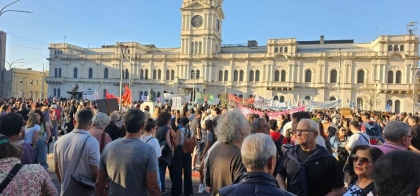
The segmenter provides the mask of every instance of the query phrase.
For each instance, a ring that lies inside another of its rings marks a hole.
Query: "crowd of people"
[[[0,101],[0,195],[104,195],[194,195],[192,173],[197,171],[200,175],[198,193],[207,192],[212,195],[297,195],[301,196],[338,195],[420,196],[420,134],[419,114],[355,111],[351,117],[341,116],[339,110],[331,109],[308,112],[297,112],[290,115],[282,115],[270,120],[267,115],[250,114],[246,116],[239,110],[227,107],[202,105],[193,106],[186,104],[179,110],[174,110],[167,104],[150,108],[139,103],[118,112],[107,114],[98,111],[94,102],[81,102],[76,100],[60,101],[41,101],[10,99]],[[62,189],[57,191],[48,173],[48,167],[53,167]],[[49,144],[53,145],[52,151],[54,166],[48,166],[47,155],[50,151]],[[165,174],[169,174],[173,187],[169,190],[165,184]]]

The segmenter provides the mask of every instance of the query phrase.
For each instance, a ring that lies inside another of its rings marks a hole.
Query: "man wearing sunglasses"
[[[398,121],[391,121],[393,122],[388,122],[384,129],[384,133],[385,143],[382,145],[377,145],[373,146],[376,147],[382,151],[385,154],[393,151],[400,150],[406,151],[411,144],[411,140],[413,136],[411,135],[410,130],[410,126],[405,123]]]
[[[286,153],[286,155],[278,170],[278,181],[280,188],[301,196],[305,196],[309,195],[314,196],[322,196],[326,195],[330,196],[335,195],[344,195],[344,181],[343,183],[344,175],[337,161],[326,148],[316,144],[316,139],[319,134],[319,124],[310,119],[302,119],[299,122],[295,130],[296,140],[297,145],[289,148]],[[287,178],[287,189],[285,182]]]

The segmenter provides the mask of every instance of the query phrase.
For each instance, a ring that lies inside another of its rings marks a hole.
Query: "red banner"
[[[131,89],[126,85],[124,86],[125,90],[124,88],[124,94],[122,96],[122,103],[123,105],[127,105],[132,103],[132,101],[131,94],[132,96]],[[117,99],[117,100],[119,104],[120,98],[121,97],[116,96],[113,94],[108,93],[108,90],[106,90],[105,97],[106,95],[106,99]]]
[[[269,117],[271,119],[275,119],[280,115],[287,114],[291,114],[296,112],[305,111],[305,106],[301,106],[299,107],[285,111],[282,112],[266,113]],[[249,108],[239,105],[238,106],[238,107],[245,116],[249,115],[250,114],[257,114],[260,116],[261,116],[265,113],[263,112]]]
[[[119,97],[118,97],[113,94],[108,93],[108,91],[106,88],[105,97],[107,99],[117,99],[117,100],[119,104]]]
[[[233,102],[241,104],[251,104],[255,102],[254,99],[254,98],[245,99],[232,95],[234,94],[229,94],[228,98],[229,102]]]

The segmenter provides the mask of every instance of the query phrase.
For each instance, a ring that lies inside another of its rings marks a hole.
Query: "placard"
[[[98,99],[97,101],[96,99],[97,108],[98,106],[98,111],[101,112],[105,113],[109,116],[112,112],[117,111],[119,111],[118,103],[117,99]]]
[[[172,109],[174,110],[178,110],[182,109],[182,97],[173,97],[172,100]]]

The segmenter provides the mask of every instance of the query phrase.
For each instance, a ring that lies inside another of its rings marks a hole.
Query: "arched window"
[[[129,70],[127,68],[125,71],[125,79],[129,79]]]
[[[400,45],[400,51],[404,51],[404,45]]]
[[[243,98],[243,95],[241,94],[240,93],[238,97],[240,98]]]
[[[155,68],[153,71],[153,80],[156,80],[157,76],[157,70]]]
[[[393,47],[392,45],[388,45],[388,51],[392,51]]]
[[[392,100],[388,100],[386,103],[386,109],[389,113],[390,112],[392,111],[392,107],[393,103]]]
[[[108,70],[108,68],[105,68],[104,71],[104,79],[107,79],[108,77],[108,73],[109,75]]]
[[[171,70],[171,80],[174,80],[175,75],[175,71],[173,70]]]
[[[286,71],[284,70],[281,71],[281,76],[280,80],[281,82],[285,82],[286,80]]]
[[[58,77],[58,70],[59,69],[55,68],[54,77]]]
[[[93,70],[94,69],[90,68],[89,67],[88,78],[93,78]]]
[[[307,100],[311,100],[311,97],[309,96],[305,96],[305,98],[303,99]]]
[[[142,68],[140,71],[140,79],[144,79],[144,70]]]
[[[337,81],[337,70],[333,69],[332,71],[331,69],[330,78],[330,83],[336,83]]]
[[[60,98],[61,96],[61,89],[59,87],[57,90],[57,97]]]
[[[305,73],[305,82],[311,82],[312,80],[312,71],[310,70],[306,70]]]
[[[36,99],[36,97],[33,97],[33,93],[34,92],[30,91],[30,97]]]
[[[142,100],[143,92],[144,91],[140,91],[139,98],[139,100]]]
[[[61,77],[62,73],[61,75],[62,72],[60,71],[62,71],[60,67],[58,70],[58,77]]]
[[[158,71],[158,80],[161,80],[162,77],[161,76],[162,74],[160,68]]]
[[[364,70],[359,70],[357,73],[357,83],[360,83],[358,84],[363,83],[364,83],[365,79],[364,80],[365,74]]]
[[[399,51],[398,46],[399,45],[394,45],[394,51]]]
[[[144,91],[143,96],[148,96],[148,92],[146,91]]]
[[[145,69],[145,76],[144,74],[146,81],[149,77],[149,74],[148,69]]]
[[[232,81],[238,81],[239,74],[237,69],[236,71],[235,69],[234,74],[234,80]]]
[[[279,99],[277,95],[273,97],[273,100],[278,100]]]
[[[258,70],[256,70],[256,75],[255,73],[256,77],[255,75],[255,81],[260,81],[260,71]]]
[[[78,72],[77,68],[74,68],[73,78],[77,78],[78,76]]]
[[[223,81],[223,72],[221,69],[219,72],[219,81]]]
[[[157,96],[155,97],[160,97],[161,95],[161,93],[159,92],[157,92]]]
[[[241,70],[239,76],[240,74],[239,79],[239,81],[243,81],[244,79],[244,72],[245,71]]]
[[[400,113],[400,103],[401,105],[400,100],[396,100],[395,103],[395,113]]]
[[[394,82],[394,78],[393,80],[394,76],[394,72],[393,71],[389,71],[388,74],[388,83],[393,83]]]
[[[249,81],[254,81],[254,72],[252,69],[249,74]]]
[[[228,77],[229,73],[226,69],[224,72],[224,81],[228,81]]]
[[[54,87],[53,96],[56,96],[57,94],[57,89],[55,88]]]
[[[288,47],[284,47],[284,52],[287,53],[288,51]]]
[[[279,49],[278,47],[275,47],[275,51],[273,52],[278,53]]]
[[[166,70],[166,80],[170,80],[170,70]]]
[[[284,101],[285,103],[285,97],[284,96],[280,96],[280,100],[279,101],[283,103]]]
[[[274,81],[280,81],[280,71],[278,70],[276,70],[274,74]]]
[[[396,74],[396,82],[397,84],[401,84],[402,75],[401,71],[397,71]]]
[[[334,97],[330,97],[329,101],[330,100],[331,101],[335,101],[337,99]]]
[[[280,47],[280,53],[284,52],[283,51],[283,47]]]

